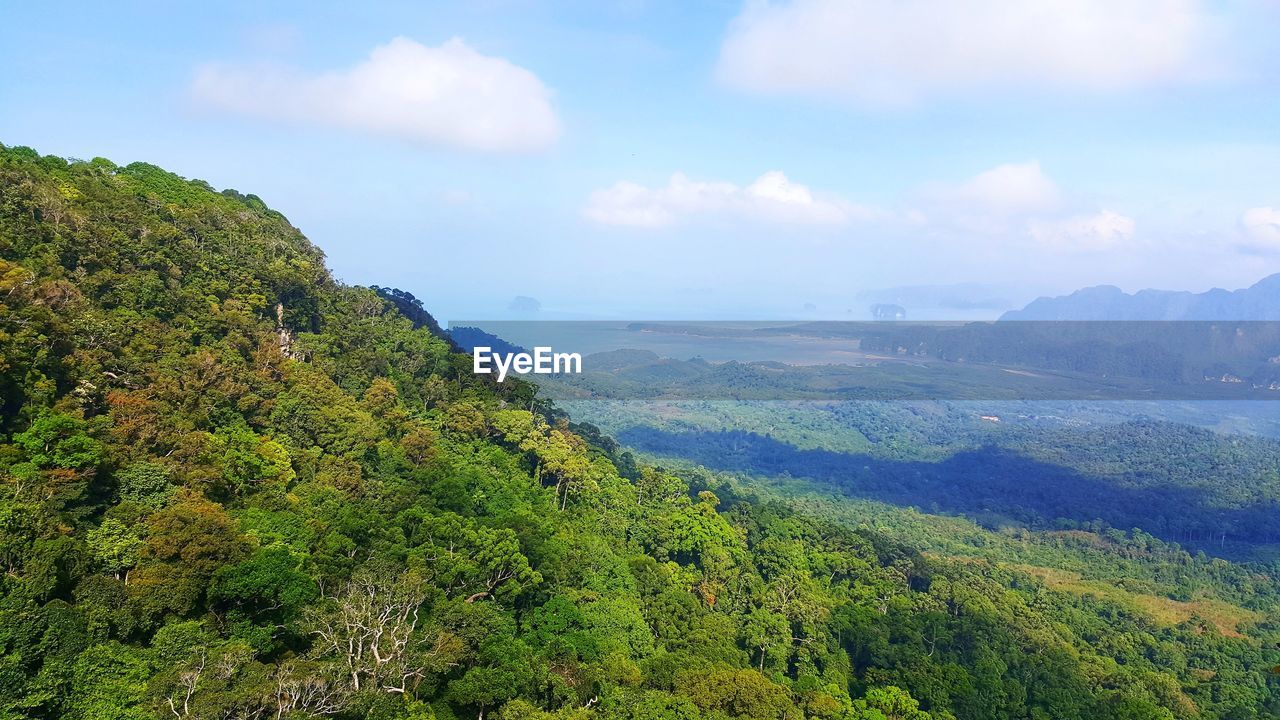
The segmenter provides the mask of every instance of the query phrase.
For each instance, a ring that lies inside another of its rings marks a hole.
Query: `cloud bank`
[[[1023,213],[1047,212],[1058,208],[1063,202],[1062,194],[1056,183],[1044,173],[1038,161],[1004,164],[980,173],[958,185],[934,185],[925,192],[934,203],[953,206],[954,210],[1002,216]]]
[[[562,128],[550,101],[551,93],[535,74],[502,58],[480,54],[457,37],[435,48],[401,37],[375,48],[367,59],[350,68],[322,73],[308,73],[291,68],[209,64],[197,69],[191,94],[198,105],[221,111],[291,123],[339,127],[423,144],[494,153],[539,151],[554,145]]]
[[[791,181],[780,171],[769,171],[745,187],[722,181],[696,181],[676,172],[664,186],[649,187],[626,181],[592,192],[582,213],[588,219],[601,224],[654,228],[666,226],[697,216],[715,216],[789,224],[838,225],[857,217],[866,217],[871,210],[837,199],[817,198],[808,187]]]
[[[697,181],[676,172],[665,185],[651,187],[624,180],[591,193],[581,213],[586,219],[602,225],[663,229],[700,217],[716,217],[744,228],[765,223],[817,226],[842,226],[853,220],[865,221],[860,227],[899,236],[923,235],[972,243],[975,248],[995,246],[1037,248],[1054,253],[1089,252],[1117,249],[1135,238],[1136,221],[1126,215],[1073,198],[1046,174],[1037,161],[1002,164],[957,183],[930,183],[893,211],[873,208],[831,195],[818,196],[806,186],[790,181],[782,171],[768,171],[746,187],[723,181]]]
[[[1204,0],[966,0],[791,0],[787,2],[750,1],[731,25],[721,47],[718,76],[729,85],[756,93],[809,95],[872,105],[896,105],[991,88],[1112,92],[1187,80],[1202,74],[1217,32]]]

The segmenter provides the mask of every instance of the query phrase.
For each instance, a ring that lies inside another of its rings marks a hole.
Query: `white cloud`
[[[1053,90],[1118,91],[1185,80],[1204,73],[1217,29],[1201,0],[866,0],[750,0],[731,25],[721,48],[718,75],[728,84],[753,92],[831,97],[874,105],[891,105],[991,88]]]
[[[1247,210],[1241,217],[1241,224],[1246,240],[1245,249],[1254,252],[1280,252],[1280,210],[1272,207],[1259,207]]]
[[[983,172],[958,185],[936,185],[926,191],[933,202],[952,206],[963,212],[977,212],[1002,216],[1051,211],[1059,207],[1062,201],[1061,193],[1056,183],[1044,173],[1038,161],[1017,164],[1004,164]]]
[[[535,74],[502,58],[482,55],[457,38],[433,48],[402,37],[374,49],[367,59],[348,69],[312,74],[282,68],[211,64],[198,68],[192,89],[194,99],[202,105],[224,111],[294,123],[328,125],[401,138],[414,142],[490,152],[526,152],[547,148],[557,140],[561,126],[550,102],[551,93]]]
[[[1028,226],[1031,238],[1050,249],[1059,250],[1082,250],[1087,251],[1111,249],[1133,237],[1136,225],[1134,219],[1109,210],[1104,210],[1095,214],[1078,215],[1057,219],[1036,219],[1029,222]]]
[[[929,226],[950,236],[961,234],[974,241],[993,242],[1003,246],[1032,243],[1045,250],[1070,251],[1112,248],[1133,238],[1136,224],[1132,218],[1110,210],[1086,209],[1088,204],[1062,191],[1056,182],[1045,173],[1038,161],[998,165],[957,184],[933,184],[924,187],[917,198],[921,205],[905,213],[905,217],[916,218],[916,226]]]
[[[1028,220],[1034,217],[1061,215],[1065,204],[1064,195],[1055,182],[1046,175],[1037,161],[1003,164],[980,173],[960,183],[934,183],[925,185],[916,192],[913,201],[916,205],[907,214],[923,220],[923,224],[977,236],[994,237],[1020,233],[1024,235]]]
[[[600,224],[652,227],[666,226],[696,215],[722,215],[781,223],[835,225],[874,214],[872,210],[837,199],[818,199],[807,186],[791,182],[782,171],[769,171],[744,188],[724,181],[695,181],[680,173],[674,174],[665,186],[649,187],[626,181],[592,192],[582,213],[587,218]]]

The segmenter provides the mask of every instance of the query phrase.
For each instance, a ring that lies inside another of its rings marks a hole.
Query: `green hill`
[[[471,376],[468,359],[376,289],[344,286],[328,275],[320,250],[256,196],[212,189],[148,165],[73,161],[0,147],[0,718],[356,718],[895,719],[1074,719],[1261,718],[1277,714],[1275,612],[1261,609],[1201,617],[1192,603],[1173,606],[1162,623],[1143,613],[1139,599],[1073,592],[1074,577],[1043,578],[1017,567],[928,556],[857,523],[826,522],[778,503],[741,495],[700,476],[640,466],[590,426],[574,426],[521,382],[494,383]]]

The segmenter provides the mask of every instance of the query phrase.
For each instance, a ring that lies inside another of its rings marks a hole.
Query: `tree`
[[[316,584],[299,567],[302,561],[282,545],[260,549],[248,558],[235,565],[224,566],[215,573],[209,592],[209,601],[212,606],[225,609],[234,632],[250,640],[258,651],[271,651],[278,636],[288,633],[302,609],[317,596]]]
[[[928,713],[919,709],[919,704],[909,693],[895,686],[873,687],[868,690],[865,696],[854,701],[852,717],[856,720],[931,720],[932,716]]]
[[[422,465],[430,461],[436,456],[439,440],[438,433],[426,426],[418,425],[408,432],[401,440],[401,444],[407,458],[416,465]]]
[[[90,647],[75,662],[72,687],[69,696],[69,717],[78,720],[153,720],[154,716],[148,709],[147,684],[153,670],[141,651],[114,642]]]
[[[127,583],[128,571],[137,565],[143,548],[147,544],[138,526],[131,527],[113,518],[107,518],[97,527],[88,532],[86,538],[91,553],[102,569]]]
[[[316,639],[312,652],[318,658],[332,658],[345,668],[353,692],[368,689],[400,694],[411,693],[430,674],[444,671],[456,665],[463,647],[457,638],[442,630],[425,628],[421,622],[421,606],[426,598],[427,587],[421,576],[415,573],[398,573],[387,567],[364,567],[337,594],[326,598],[323,607],[308,609],[306,622]]]
[[[452,513],[445,513],[437,516],[424,518],[412,535],[410,542],[415,549],[413,556],[421,561],[423,572],[436,585],[451,595],[461,595],[469,603],[491,597],[502,600],[512,600],[527,587],[541,582],[541,575],[532,569],[527,558],[521,552],[519,542],[514,532],[508,529],[492,529]]]
[[[485,643],[480,656],[487,663],[471,667],[459,678],[450,683],[448,695],[455,702],[477,708],[479,720],[483,720],[486,711],[519,696],[529,688],[534,676],[534,669],[528,648],[513,638],[496,638]]]
[[[80,469],[93,467],[101,463],[103,456],[102,443],[86,435],[84,421],[59,413],[49,412],[40,415],[25,432],[18,433],[13,436],[14,442],[25,450],[33,463],[42,468]]]
[[[755,670],[726,670],[689,673],[677,680],[677,689],[705,712],[717,712],[746,720],[776,720],[783,717],[793,705],[786,688],[772,682]]]
[[[790,624],[785,616],[765,608],[755,608],[744,618],[741,634],[744,643],[759,654],[758,668],[763,673],[767,659],[776,664],[783,664],[789,656],[792,641]]]
[[[172,472],[168,466],[153,462],[139,462],[129,466],[117,475],[118,492],[121,499],[151,508],[158,508],[165,504],[176,490],[170,483]]]
[[[151,515],[147,521],[147,539],[133,586],[135,595],[150,614],[166,610],[186,614],[199,606],[211,579],[218,569],[241,559],[247,552],[246,540],[236,530],[234,522],[219,505],[188,491],[183,491],[173,504]]]

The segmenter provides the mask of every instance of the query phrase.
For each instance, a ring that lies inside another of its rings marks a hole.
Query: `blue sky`
[[[792,0],[788,2],[571,2],[481,0],[467,3],[24,3],[0,8],[0,141],[65,156],[141,160],[265,198],[324,248],[337,275],[347,282],[395,285],[416,293],[442,319],[497,317],[516,294],[537,297],[550,317],[862,317],[867,291],[894,286],[976,283],[1011,303],[1092,284],[1201,290],[1242,287],[1280,268],[1280,48],[1272,41],[1280,10],[1267,0],[1047,0],[1020,4],[1005,0]]]

